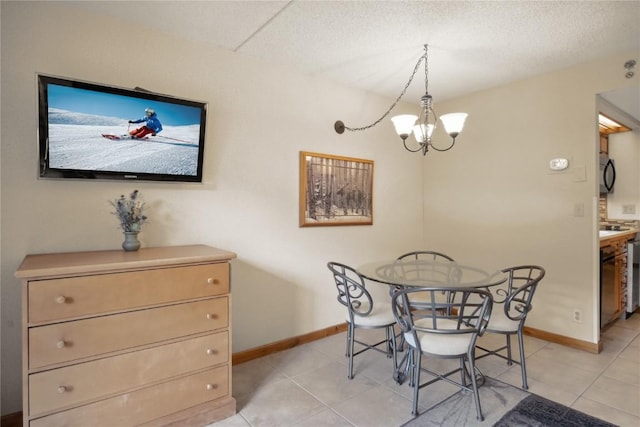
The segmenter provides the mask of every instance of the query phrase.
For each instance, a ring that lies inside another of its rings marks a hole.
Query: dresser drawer
[[[29,401],[30,413],[36,416],[43,413],[97,399],[103,396],[115,394],[130,389],[228,362],[229,346],[228,331],[223,332],[129,353],[29,375]]]
[[[228,327],[228,296],[211,299],[98,317],[28,328],[29,362],[29,369],[32,369],[149,344],[193,334],[224,328]]]
[[[31,427],[95,426],[116,426],[121,427],[132,426],[151,421],[184,409],[229,395],[229,372],[227,366],[223,366],[128,393],[30,421]]]
[[[51,321],[141,307],[224,294],[229,293],[229,263],[210,264],[95,275],[43,280],[29,281],[28,290],[28,322],[33,323]]]

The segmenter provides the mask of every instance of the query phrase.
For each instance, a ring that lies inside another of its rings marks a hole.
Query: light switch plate
[[[630,214],[635,215],[636,213],[636,205],[634,204],[623,204],[622,207],[622,213],[625,214]]]

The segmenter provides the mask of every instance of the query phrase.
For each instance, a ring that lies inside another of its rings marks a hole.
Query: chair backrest
[[[337,300],[348,309],[350,320],[353,324],[353,315],[366,316],[370,314],[373,308],[373,300],[366,288],[364,278],[353,268],[344,264],[334,262],[330,262],[326,265],[333,274],[338,293]]]
[[[497,296],[496,303],[504,303],[504,311],[507,317],[514,321],[518,321],[522,324],[526,318],[527,314],[532,310],[532,299],[538,284],[545,275],[545,271],[542,267],[534,265],[522,265],[508,268],[501,270],[508,274],[506,289],[499,289],[495,292]]]
[[[454,259],[445,254],[439,252],[433,251],[420,250],[418,251],[414,251],[406,253],[402,255],[397,258],[399,260],[408,259],[430,259],[436,261],[449,261],[453,262]]]
[[[418,280],[428,279],[445,285],[455,279],[456,272],[454,259],[445,254],[434,251],[420,250],[406,253],[398,257],[396,261],[403,261],[402,272],[405,279],[414,280]],[[430,265],[416,265],[421,259],[430,262]]]
[[[469,348],[474,347],[477,336],[483,334],[487,326],[491,313],[493,298],[490,292],[482,289],[434,287],[435,288],[412,288],[397,290],[392,297],[392,311],[408,343],[412,346],[420,349],[420,337],[424,334],[436,334],[469,335]],[[451,296],[443,300],[437,300],[436,295],[445,293]]]

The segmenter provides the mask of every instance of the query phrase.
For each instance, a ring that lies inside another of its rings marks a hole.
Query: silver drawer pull
[[[65,348],[66,344],[64,340],[60,340],[56,343],[56,347],[59,349]]]
[[[218,351],[214,349],[207,349],[206,352],[207,355],[213,355],[218,354]]]
[[[59,295],[61,296],[56,297],[55,301],[59,304],[64,304],[67,300],[65,296]]]
[[[217,319],[218,317],[218,315],[217,314],[207,313],[206,316],[207,319]]]
[[[217,388],[218,387],[217,384],[207,384],[206,386],[207,390],[213,390]]]
[[[60,394],[67,392],[67,387],[65,386],[59,386],[57,389],[58,393],[62,393]]]

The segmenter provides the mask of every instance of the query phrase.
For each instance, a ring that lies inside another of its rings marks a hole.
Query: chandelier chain
[[[374,127],[387,117],[404,95],[412,82],[423,60],[426,61],[427,57],[426,46],[425,47],[425,52],[419,59],[415,66],[411,76],[400,94],[393,103],[383,115],[378,119],[374,122],[369,125],[361,127],[357,127],[353,128],[345,126],[344,129],[351,131],[359,131],[368,129]],[[425,64],[425,78],[427,71],[427,67]]]
[[[426,45],[424,46],[425,52],[423,56],[425,61],[425,94],[426,94],[430,93],[428,91],[428,45]]]

